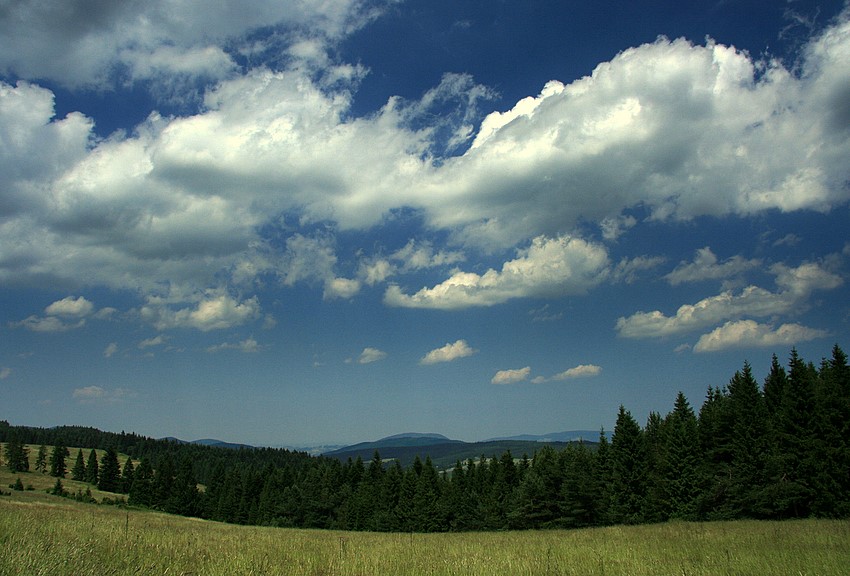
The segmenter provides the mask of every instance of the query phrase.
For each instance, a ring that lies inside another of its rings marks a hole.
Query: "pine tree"
[[[99,478],[99,468],[97,455],[95,450],[92,449],[87,460],[86,471],[86,482],[93,485],[97,485]]]
[[[82,449],[79,449],[72,472],[72,480],[84,482],[86,479],[86,471],[84,459]]]
[[[47,462],[47,458],[48,450],[46,444],[41,444],[38,450],[35,466],[35,470],[42,473],[42,474],[46,473]]]
[[[129,494],[129,502],[134,505],[146,507],[152,506],[153,500],[153,481],[154,473],[148,458],[142,458],[138,467],[134,472],[134,479]]]
[[[66,458],[70,454],[67,448],[62,444],[56,444],[53,449],[50,460],[50,475],[59,478],[64,478],[66,473],[67,473]]]
[[[5,448],[7,468],[13,473],[29,471],[29,450],[27,446],[18,440],[18,436],[13,434],[8,437]]]
[[[612,511],[615,522],[628,524],[641,523],[644,519],[643,511],[647,488],[647,454],[642,431],[630,412],[620,405],[611,444],[612,484]]]
[[[662,464],[661,475],[663,479],[664,497],[667,506],[666,513],[668,517],[689,520],[696,519],[696,501],[698,493],[700,453],[697,419],[685,395],[680,391],[676,398],[673,411],[665,418],[665,458]]]
[[[754,517],[766,517],[770,515],[772,505],[764,493],[768,483],[768,461],[770,457],[770,435],[768,414],[764,399],[754,378],[749,363],[745,363],[742,371],[735,374],[729,385],[729,395],[733,419],[732,490],[733,506],[739,516]]]
[[[120,491],[125,494],[129,494],[131,488],[134,480],[135,467],[131,458],[128,458],[122,470],[120,487]]]
[[[120,467],[117,453],[113,447],[109,447],[104,454],[101,460],[99,472],[98,484],[97,485],[99,490],[107,492],[118,492],[120,488]]]

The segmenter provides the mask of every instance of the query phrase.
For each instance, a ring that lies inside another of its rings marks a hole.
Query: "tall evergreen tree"
[[[98,483],[98,489],[102,491],[111,492],[118,492],[121,486],[120,481],[120,467],[116,450],[112,447],[108,447],[101,460],[100,465]]]
[[[132,458],[128,458],[126,461],[121,474],[120,491],[125,494],[129,493],[133,483],[135,470]]]
[[[642,430],[631,414],[621,404],[615,425],[611,445],[612,487],[612,511],[615,522],[628,524],[641,523],[644,519],[643,510],[647,487],[647,454]]]
[[[93,485],[98,485],[99,471],[98,459],[96,451],[92,449],[89,454],[86,467],[86,482]]]
[[[35,470],[44,474],[47,470],[47,460],[48,450],[46,444],[41,444],[38,450],[35,465]]]
[[[7,467],[13,473],[29,471],[29,450],[27,446],[19,440],[17,435],[13,434],[7,439],[5,449]]]
[[[728,388],[732,423],[732,446],[730,496],[730,505],[736,517],[765,517],[769,515],[771,504],[764,494],[767,483],[768,459],[770,455],[768,419],[766,407],[758,385],[752,374],[750,363],[745,363],[742,371],[737,372],[730,381]]]
[[[62,444],[56,444],[53,449],[50,460],[50,475],[59,478],[64,478],[67,472],[66,457],[70,455],[68,449]]]
[[[672,518],[691,520],[696,516],[696,500],[698,496],[700,452],[697,419],[685,395],[680,391],[676,398],[673,411],[665,418],[665,458],[662,464],[661,473],[666,505],[665,516]]]
[[[86,479],[86,471],[84,459],[82,449],[79,449],[77,455],[74,466],[72,470],[72,480],[84,482]]]
[[[148,458],[143,458],[134,473],[134,477],[129,496],[129,502],[134,505],[149,507],[153,506],[153,481],[154,473]]]

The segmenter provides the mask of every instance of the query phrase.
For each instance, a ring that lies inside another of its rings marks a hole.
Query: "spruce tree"
[[[611,445],[612,493],[612,514],[615,522],[628,524],[641,523],[644,519],[643,511],[647,485],[647,454],[642,430],[631,414],[621,404],[615,425]]]
[[[728,385],[732,424],[731,493],[731,508],[735,516],[756,517],[766,517],[770,512],[770,503],[764,494],[767,483],[767,475],[769,452],[769,435],[767,411],[758,385],[753,376],[749,363],[745,363],[742,371],[736,372]]]
[[[86,482],[93,485],[97,485],[99,478],[99,468],[97,454],[93,448],[89,454],[86,467]]]
[[[153,483],[154,473],[148,458],[142,458],[138,467],[134,472],[134,479],[129,494],[129,501],[131,504],[145,507],[150,507],[153,502]]]
[[[685,395],[680,391],[676,398],[673,411],[665,418],[665,458],[662,464],[662,473],[667,515],[672,518],[690,520],[695,519],[699,480],[700,451],[697,419]]]
[[[133,483],[134,479],[135,468],[133,463],[132,458],[128,458],[122,470],[121,479],[120,491],[125,494],[129,493]]]
[[[69,456],[69,450],[62,444],[56,444],[53,449],[50,460],[50,475],[59,478],[64,478],[67,472],[66,457]]]
[[[8,469],[13,473],[29,471],[29,450],[27,446],[18,440],[17,435],[12,434],[7,440],[5,448],[6,462]]]
[[[104,454],[101,460],[99,472],[98,484],[97,485],[99,490],[107,492],[118,492],[120,488],[120,467],[117,453],[114,448],[109,447]]]
[[[86,471],[84,459],[82,449],[79,449],[77,455],[74,466],[72,470],[72,479],[76,481],[80,481],[82,482],[86,481]]]
[[[42,473],[42,474],[46,473],[47,462],[47,458],[48,450],[46,444],[41,444],[38,450],[37,456],[35,464],[35,470]]]

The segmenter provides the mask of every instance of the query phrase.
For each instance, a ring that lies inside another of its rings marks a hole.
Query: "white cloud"
[[[142,350],[148,348],[164,345],[168,341],[168,337],[164,335],[160,334],[160,335],[140,341],[137,347]]]
[[[224,343],[208,347],[205,351],[212,353],[227,350],[234,350],[246,353],[256,353],[266,349],[266,346],[260,345],[252,336],[242,341],[234,343]]]
[[[356,362],[360,364],[366,364],[371,363],[385,359],[387,357],[387,353],[379,349],[371,347],[366,347],[361,353],[357,359]]]
[[[752,320],[729,321],[709,333],[701,336],[692,350],[696,353],[715,352],[731,348],[756,347],[787,346],[807,341],[826,337],[830,334],[824,330],[809,328],[796,323],[784,324],[775,329],[770,325],[758,323]]]
[[[106,358],[110,358],[118,351],[118,347],[117,343],[113,342],[106,346],[103,352],[103,356]]]
[[[385,293],[388,305],[441,308],[490,305],[519,297],[580,293],[600,283],[608,266],[604,248],[574,238],[569,249],[550,245],[582,222],[597,222],[608,241],[641,224],[627,210],[640,206],[654,221],[807,209],[826,210],[848,201],[850,141],[846,138],[847,54],[850,49],[850,22],[846,15],[807,45],[797,72],[709,41],[703,46],[667,39],[625,50],[578,81],[547,83],[538,94],[485,117],[477,134],[469,131],[469,114],[489,93],[463,76],[450,75],[416,102],[391,97],[381,109],[363,117],[352,116],[352,104],[364,68],[327,59],[326,39],[341,37],[375,14],[367,3],[342,0],[331,2],[265,2],[244,10],[170,3],[112,4],[94,22],[78,2],[47,10],[35,1],[18,2],[0,18],[0,68],[25,78],[48,78],[70,86],[103,84],[117,63],[131,74],[164,76],[163,82],[194,74],[221,76],[194,114],[164,118],[154,113],[133,131],[96,140],[91,119],[77,113],[55,119],[52,92],[33,83],[0,84],[0,171],[4,176],[4,200],[0,207],[0,281],[5,285],[103,286],[136,291],[144,298],[159,293],[165,284],[200,293],[215,287],[249,286],[265,273],[284,282],[318,281],[329,298],[354,294],[356,284],[338,272],[335,250],[314,249],[315,261],[305,260],[269,238],[284,230],[293,238],[320,221],[335,231],[363,230],[382,225],[397,209],[413,210],[428,229],[445,235],[456,247],[500,253],[535,239],[533,247],[499,269],[480,274],[460,271],[442,283],[410,295],[393,286]],[[403,259],[363,268],[357,280],[371,286],[422,262],[432,267],[460,262],[461,253],[415,243]],[[287,56],[281,69],[257,68],[232,76],[221,47],[226,43],[246,57],[271,50]],[[308,38],[283,34],[239,44],[246,31],[280,22],[316,33]],[[544,248],[563,251],[570,272],[536,266]],[[152,315],[161,325],[213,325],[189,318],[192,310]],[[451,101],[458,107],[448,124],[426,120],[434,105]],[[438,155],[467,138],[473,145],[461,156]]]
[[[347,32],[373,16],[365,4],[356,0],[337,0],[319,3],[302,0],[281,3],[273,0],[252,1],[250,10],[234,9],[233,5],[155,0],[142,3],[111,2],[98,5],[94,16],[91,6],[84,2],[71,0],[58,6],[43,4],[34,0],[25,0],[6,7],[0,17],[0,34],[5,40],[0,48],[0,70],[15,72],[16,76],[49,78],[67,86],[108,86],[116,70],[133,79],[146,79],[164,71],[206,75],[227,72],[233,65],[218,46],[259,27],[282,26],[307,31],[317,38],[335,38]]]
[[[501,370],[496,373],[491,380],[492,384],[502,385],[507,384],[513,384],[527,380],[532,369],[528,366],[520,369]]]
[[[90,315],[94,309],[94,305],[85,298],[81,296],[76,299],[70,296],[51,304],[45,309],[45,313],[52,316],[77,317],[84,317]]]
[[[471,348],[465,340],[461,339],[451,343],[447,343],[442,347],[430,351],[420,360],[420,364],[433,364],[445,362],[449,362],[475,354],[478,350]]]
[[[139,311],[142,320],[151,324],[158,330],[165,330],[179,328],[193,328],[206,332],[206,331],[230,328],[244,324],[260,316],[260,306],[256,297],[239,301],[226,294],[210,294],[203,297],[193,309],[189,307],[174,309],[160,299],[150,297],[147,302]]]
[[[448,279],[432,288],[424,288],[412,295],[405,294],[398,286],[390,286],[385,293],[385,303],[391,306],[418,308],[455,309],[475,306],[492,306],[518,297],[548,297],[583,293],[600,283],[608,273],[608,256],[604,247],[570,236],[563,236],[555,239],[535,238],[527,249],[519,250],[516,259],[504,263],[500,271],[491,269],[482,275],[476,273],[457,271]]]
[[[109,389],[94,385],[78,388],[73,391],[72,396],[75,400],[85,404],[98,402],[107,403],[113,403],[122,401],[129,398],[135,397],[136,393],[129,389],[123,388],[119,388]]]
[[[76,322],[66,322],[56,316],[39,317],[32,315],[21,321],[11,323],[11,327],[21,327],[34,332],[39,332],[50,333],[63,332],[80,328],[85,325],[85,320],[81,319]]]
[[[324,299],[329,300],[338,298],[343,299],[348,299],[353,297],[360,291],[361,285],[359,281],[355,279],[337,278],[333,278],[326,282],[324,292]]]
[[[586,365],[581,365],[571,368],[553,376],[551,380],[565,380],[578,378],[591,377],[597,376],[601,373],[602,369],[600,366],[591,364],[584,364]]]
[[[0,367],[0,380],[3,380],[9,378],[12,373],[12,372],[11,368],[5,367]]]
[[[784,265],[775,265],[770,269],[776,276],[776,283],[780,290],[772,292],[756,286],[748,286],[736,294],[732,291],[725,291],[718,295],[706,298],[696,303],[681,306],[674,316],[667,316],[662,311],[639,312],[627,317],[618,318],[616,329],[621,337],[637,338],[662,337],[704,328],[729,320],[745,316],[768,317],[787,314],[807,305],[806,301],[813,291],[834,289],[843,283],[842,278],[814,263],[805,263],[795,268],[790,268]]]
[[[717,257],[708,246],[696,251],[693,262],[682,262],[671,272],[665,276],[669,283],[674,286],[684,283],[707,280],[724,279],[739,275],[745,272],[761,266],[761,261],[756,259],[748,260],[736,255],[720,263]]]

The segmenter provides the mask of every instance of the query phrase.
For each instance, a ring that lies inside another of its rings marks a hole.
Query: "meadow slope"
[[[0,496],[0,574],[9,576],[154,574],[227,576],[242,575],[358,575],[376,574],[413,575],[664,575],[841,575],[850,567],[850,521],[811,520],[776,522],[667,523],[656,525],[599,528],[580,530],[445,534],[388,534],[245,527],[104,505],[83,504],[33,491]]]

